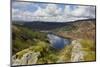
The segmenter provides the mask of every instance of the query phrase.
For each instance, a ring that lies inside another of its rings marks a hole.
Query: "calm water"
[[[72,42],[71,41],[70,39],[66,39],[53,34],[48,34],[47,37],[48,37],[50,42],[54,48],[59,49],[65,48],[64,47],[64,46],[68,45]]]

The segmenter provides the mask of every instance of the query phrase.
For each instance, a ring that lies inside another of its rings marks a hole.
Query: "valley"
[[[95,56],[96,50],[96,20],[94,19],[87,19],[85,20],[81,20],[70,22],[47,22],[39,21],[27,22],[17,21],[13,21],[12,28],[12,65],[22,65],[39,64],[45,64],[49,63],[50,64],[55,63],[72,62],[89,61],[95,61],[96,59],[96,54]]]

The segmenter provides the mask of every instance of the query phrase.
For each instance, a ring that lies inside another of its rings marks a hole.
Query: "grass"
[[[15,33],[16,37],[15,41],[14,39],[13,42],[13,47],[12,45],[13,49],[13,54],[14,54],[18,55],[18,58],[21,58],[24,54],[28,52],[33,52],[31,51],[36,52],[40,52],[41,57],[40,55],[37,62],[37,64],[52,63],[57,63],[57,62],[60,58],[63,59],[63,62],[69,62],[71,58],[72,47],[74,46],[70,45],[67,46],[63,49],[59,51],[55,51],[53,48],[51,49],[49,41],[48,43],[48,38],[46,37],[46,33],[34,31],[31,29],[29,29],[25,27],[16,26],[15,25],[16,29],[13,29],[13,33]],[[95,49],[96,49],[95,45],[95,41],[93,41],[89,39],[83,39],[79,41],[82,46],[82,50],[85,52],[84,61],[91,61],[95,60]],[[27,38],[27,40],[24,40],[21,36],[21,35],[25,35]],[[66,29],[64,29],[62,28],[63,31],[68,31],[72,30],[72,28]]]
[[[84,56],[84,60],[87,61],[95,61],[96,59],[95,51],[88,51],[86,55]]]
[[[84,60],[87,61],[92,61],[96,60],[96,55],[95,51],[96,53],[95,48],[96,50],[95,46],[95,42],[91,40],[87,39],[83,39],[85,40],[81,40],[80,42],[83,47],[82,50],[86,52],[85,53]]]
[[[32,31],[32,30],[25,27],[22,27],[14,25],[12,29],[13,29],[13,34],[15,34],[15,40],[11,40],[13,41],[13,46],[12,44],[13,50],[13,54],[15,54],[20,51],[24,49],[29,48],[31,46],[37,45],[39,43],[41,43],[41,46],[39,47],[36,47],[37,51],[38,49],[42,50],[40,47],[43,46],[44,43],[44,46],[46,42],[48,42],[47,39],[46,34],[41,32],[36,31]],[[45,43],[42,42],[39,42],[40,41],[44,41]],[[38,42],[37,44],[37,40]]]
[[[72,46],[73,45],[67,45],[63,48],[65,49],[62,49],[59,53],[59,58],[64,60],[62,61],[64,62],[69,62],[71,58]]]
[[[15,41],[14,39],[13,42],[13,48],[14,48],[18,49],[14,51],[13,49],[13,54],[16,54],[18,56],[19,60],[25,53],[30,52],[40,52],[41,54],[41,55],[38,60],[37,63],[51,63],[56,62],[57,59],[56,54],[54,50],[50,49],[50,47],[51,49],[50,44],[47,40],[48,40],[45,33],[34,31],[33,31],[30,29],[24,27],[16,26],[15,25],[16,29],[13,29],[13,33],[15,33],[16,37]],[[20,36],[25,35],[27,37],[29,38],[26,40],[25,40]],[[18,31],[19,30],[21,31]]]
[[[82,46],[85,50],[95,51],[95,41],[88,39],[84,39],[80,41],[80,42]]]

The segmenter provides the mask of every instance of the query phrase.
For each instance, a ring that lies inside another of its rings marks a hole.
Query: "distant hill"
[[[73,22],[70,22],[70,24],[68,27],[67,25],[63,27],[56,32],[60,35],[61,35],[65,37],[70,37],[74,39],[85,38],[86,38],[90,39],[95,40],[96,30],[96,20],[94,19],[90,19],[88,20],[81,20]]]
[[[24,21],[13,21],[13,24],[15,24],[23,26],[36,30],[51,30],[59,28],[66,26],[69,26],[67,27],[72,26],[72,23],[74,23],[82,21],[95,21],[95,19],[86,19],[84,20],[79,20],[71,22],[51,22],[47,21],[49,22],[39,21],[30,21],[32,22]]]

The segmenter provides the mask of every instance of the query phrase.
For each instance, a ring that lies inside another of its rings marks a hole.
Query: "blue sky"
[[[12,1],[12,20],[16,20],[20,21],[18,20],[25,21],[50,21],[63,22],[72,21],[81,19],[94,18],[95,18],[95,7],[93,6],[87,6],[73,5],[65,4],[67,5],[63,4],[53,4],[47,3],[31,2],[18,2],[14,1],[13,3]]]

